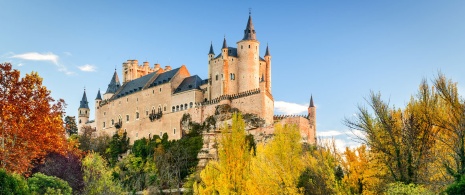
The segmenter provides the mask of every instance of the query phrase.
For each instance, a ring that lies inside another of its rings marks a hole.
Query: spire
[[[209,54],[213,54],[214,56],[215,52],[214,54],[212,43],[211,44]]]
[[[315,107],[313,102],[313,98],[312,95],[311,95],[309,107]]]
[[[269,47],[268,49],[268,44],[267,44],[265,56],[270,56]]]
[[[116,92],[121,85],[117,74],[116,70],[116,68],[113,76],[111,80],[109,85],[108,86],[106,93],[114,93],[112,94],[116,93]]]
[[[86,92],[84,88],[84,91],[82,99],[80,102],[80,107],[78,108],[87,108],[88,110],[89,106],[88,108],[88,103],[86,95]]]
[[[226,38],[224,37],[223,45],[222,49],[227,49],[228,47],[226,42]]]
[[[100,94],[100,90],[99,88],[97,96],[95,100],[102,100],[101,93]]]
[[[243,40],[256,40],[256,36],[253,24],[252,21],[251,14],[249,11],[249,16],[246,28],[244,31],[244,35]]]

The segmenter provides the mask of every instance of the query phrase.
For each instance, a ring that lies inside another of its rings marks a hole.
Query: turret
[[[227,60],[228,54],[228,48],[225,37],[224,38],[222,49],[222,53],[223,59]]]
[[[265,67],[266,73],[265,80],[266,84],[266,88],[271,94],[271,56],[269,50],[268,43],[267,45],[265,55],[264,57],[266,62],[266,69]]]
[[[78,129],[80,130],[82,126],[83,126],[89,121],[90,109],[89,109],[85,88],[84,91],[83,96],[80,102],[80,106],[78,109]]]
[[[102,100],[101,93],[100,94],[100,89],[99,89],[95,100],[96,106],[97,107],[99,105]]]
[[[117,73],[115,68],[115,71],[109,84],[105,94],[104,95],[104,99],[106,100],[111,98],[121,86]]]
[[[314,137],[314,138],[315,144],[316,142],[316,111],[316,107],[314,105],[313,98],[311,94],[310,101],[308,109],[308,118],[310,126],[310,130]],[[314,140],[309,140],[309,141],[313,141]]]
[[[208,55],[208,58],[210,62],[214,57],[215,55],[212,44],[212,42],[210,48]]]
[[[244,31],[244,35],[242,40],[237,43],[238,56],[239,60],[238,65],[238,81],[239,87],[238,91],[239,93],[259,88],[259,79],[260,75],[259,70],[259,43],[256,38],[256,33],[252,22],[252,18],[250,14],[249,15],[248,21]]]

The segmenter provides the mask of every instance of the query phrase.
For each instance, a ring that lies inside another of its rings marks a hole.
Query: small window
[[[114,125],[114,119],[111,120],[111,125]]]
[[[193,106],[193,102],[190,102],[190,108],[194,107]]]
[[[149,114],[148,110],[146,110],[146,116],[150,115]]]
[[[136,119],[139,119],[139,112],[136,112]]]
[[[137,97],[136,102],[138,102],[138,98]]]
[[[175,112],[175,107],[173,105],[172,110],[172,112]]]
[[[173,134],[176,134],[176,128],[173,129]]]
[[[81,118],[79,121],[79,125],[81,122]]]
[[[81,113],[79,114],[82,114],[82,110],[78,111]]]
[[[103,128],[105,128],[106,124],[105,126],[105,122],[103,122]]]
[[[138,132],[136,132],[136,137],[138,137]]]
[[[180,108],[180,110],[183,110],[183,105],[181,105]]]
[[[184,105],[185,109],[189,108],[188,107],[187,103],[185,104]]]
[[[162,138],[163,134],[162,130],[161,132],[160,130],[160,138]]]
[[[87,110],[86,109],[85,114],[87,114]]]
[[[163,91],[161,90],[163,89],[159,88],[159,92]]]
[[[243,49],[243,46],[241,44],[241,49]]]
[[[166,111],[166,106],[164,106],[163,111],[167,112]]]
[[[154,95],[154,90],[152,92]]]
[[[127,101],[128,103],[128,99],[127,97]]]
[[[104,112],[104,117],[106,114],[106,112]]]
[[[250,45],[247,46],[250,48]]]
[[[128,123],[129,120],[129,115],[126,115],[126,119]]]
[[[218,80],[218,75],[216,75],[216,80]]]

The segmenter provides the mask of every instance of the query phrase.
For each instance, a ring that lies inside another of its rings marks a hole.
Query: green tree
[[[121,135],[117,134],[113,135],[111,141],[110,139],[109,145],[106,151],[106,155],[108,159],[111,166],[113,166],[117,163],[119,158],[121,154],[126,153],[129,148],[129,139],[126,132],[125,132]]]
[[[120,183],[113,181],[113,175],[111,169],[107,166],[107,162],[99,154],[94,152],[91,152],[83,159],[82,163],[84,175],[83,175],[85,186],[82,194],[96,195],[101,194],[122,194],[122,189]]]
[[[41,173],[35,173],[32,177],[28,178],[27,182],[30,190],[33,195],[37,194],[38,195],[46,194],[49,193],[60,194],[69,195],[72,193],[72,189],[68,184],[67,182],[59,178],[52,176],[48,176]]]
[[[29,189],[29,188],[26,181],[20,175],[16,174],[8,174],[4,169],[0,169],[0,195],[25,195],[30,194]]]
[[[65,119],[65,128],[66,132],[68,135],[69,136],[73,135],[78,133],[78,129],[76,124],[76,120],[74,116],[73,117],[69,116],[66,116]]]

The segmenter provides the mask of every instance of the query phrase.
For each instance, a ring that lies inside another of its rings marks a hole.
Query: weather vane
[[[249,15],[251,15],[251,12],[252,8],[249,8]]]

